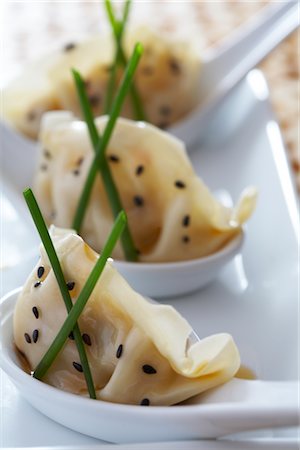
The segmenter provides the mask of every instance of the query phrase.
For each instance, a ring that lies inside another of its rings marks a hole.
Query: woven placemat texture
[[[69,41],[77,40],[91,33],[96,33],[108,27],[104,12],[103,1],[41,1],[18,1],[4,0],[1,28],[2,54],[5,65],[5,74],[8,78],[25,63]],[[236,0],[232,1],[151,1],[137,0],[133,2],[131,21],[150,21],[154,26],[167,30],[172,33],[197,40],[200,50],[219,45],[225,37],[269,2],[265,0],[249,1]],[[300,193],[299,115],[299,60],[300,36],[298,30],[273,51],[260,66],[265,74],[269,84],[272,103],[281,128],[296,185]],[[114,1],[115,8],[122,8],[122,2]]]

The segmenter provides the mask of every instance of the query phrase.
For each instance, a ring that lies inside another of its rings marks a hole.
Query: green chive
[[[116,20],[114,14],[111,3],[110,1],[106,0],[105,5],[108,17],[112,27],[116,42],[116,46],[114,62],[111,70],[107,88],[106,93],[104,104],[104,113],[109,114],[111,107],[115,90],[116,90],[116,84],[117,70],[120,60],[121,44],[126,22],[128,17],[131,1],[127,0],[124,7],[123,20],[121,21]]]
[[[57,255],[46,225],[34,195],[29,187],[24,190],[23,194],[38,232],[47,254],[54,273],[62,295],[67,311],[69,313],[73,305]],[[96,395],[92,377],[81,334],[78,324],[75,322],[73,331],[75,340],[88,389],[90,397],[96,400]]]
[[[129,62],[124,74],[119,90],[113,103],[111,113],[107,122],[102,139],[98,140],[96,154],[89,171],[78,205],[73,222],[73,226],[79,233],[85,213],[89,200],[91,192],[97,172],[105,163],[105,152],[123,103],[130,86],[135,71],[143,50],[142,44],[136,44],[135,48]]]
[[[107,260],[111,253],[123,230],[127,220],[125,212],[121,210],[115,222],[109,237],[104,247],[100,256],[97,261],[76,301],[68,315],[60,330],[47,351],[33,373],[34,378],[42,379],[54,361],[58,354],[62,349],[70,333],[73,329],[89,298],[105,266]]]
[[[111,69],[105,96],[104,103],[104,114],[109,114],[111,107],[115,90],[116,88],[117,68],[117,62],[119,59],[119,48],[116,52],[115,59],[113,65]]]
[[[116,21],[112,6],[111,1],[109,0],[105,0],[105,6],[107,14],[113,30],[113,31],[116,37],[117,36],[119,31],[118,22]]]
[[[109,83],[106,104],[107,112],[109,107],[111,99],[113,94],[114,82],[117,64],[120,63],[123,67],[127,67],[127,59],[123,50],[122,45],[122,40],[126,23],[128,18],[131,2],[132,1],[128,0],[125,3],[122,22],[117,21],[114,14],[111,2],[110,0],[105,0],[105,6],[106,10],[113,32],[115,40],[116,46],[116,55],[114,63],[113,69]],[[145,121],[147,120],[142,104],[139,94],[133,82],[130,90],[131,100],[136,120],[140,120]]]
[[[105,8],[111,25],[118,44],[119,45],[123,36],[124,31],[126,23],[128,19],[131,4],[131,0],[126,0],[124,5],[123,12],[123,16],[122,21],[116,20],[111,1],[109,0],[105,0]]]
[[[135,114],[135,119],[141,121],[147,121],[147,118],[144,109],[142,105],[142,102],[138,92],[134,84],[132,84],[130,91],[131,98],[132,104]],[[120,54],[120,60],[123,66],[126,67],[127,61],[127,59],[122,48],[121,47]]]
[[[91,142],[95,152],[96,152],[101,138],[95,124],[91,107],[86,92],[84,83],[82,77],[76,70],[72,70],[73,75],[83,113],[89,132]],[[113,179],[108,162],[104,159],[100,171],[114,218],[116,218],[118,214],[123,208],[121,200]],[[131,261],[137,261],[137,254],[129,227],[127,223],[121,237],[121,241],[126,260]]]
[[[121,22],[121,31],[120,29],[121,39],[122,39],[126,23],[127,23],[130,10],[131,4],[131,0],[126,0],[124,5],[123,12],[123,18]]]
[[[91,141],[94,148],[98,145],[99,138],[99,134],[94,122],[94,118],[89,99],[88,98],[84,82],[79,72],[73,69],[72,68],[72,72],[73,78],[75,83],[80,104],[83,115],[89,131]]]

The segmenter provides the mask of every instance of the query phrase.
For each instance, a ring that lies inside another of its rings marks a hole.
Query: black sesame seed
[[[37,117],[36,112],[34,111],[30,111],[26,114],[28,115],[26,116],[28,121],[32,121],[36,119]]]
[[[149,406],[150,404],[150,402],[148,398],[144,398],[140,403],[140,405],[145,406]]]
[[[45,164],[41,164],[40,169],[42,171],[46,171],[48,168],[49,167]]]
[[[84,158],[82,157],[80,157],[77,161],[76,165],[79,166],[81,166],[82,162],[83,164]]]
[[[69,337],[70,340],[74,340],[75,338],[74,339],[74,335],[73,331],[71,331],[68,337]]]
[[[135,173],[137,176],[141,175],[144,171],[144,166],[142,165],[138,165],[136,168]]]
[[[118,358],[118,360],[121,356],[123,352],[123,346],[121,343],[118,347],[116,354],[116,358]]]
[[[40,318],[39,317],[39,312],[37,307],[35,305],[32,309],[32,311],[36,319]]]
[[[169,66],[172,72],[176,75],[180,74],[181,70],[181,67],[179,63],[176,59],[172,58],[174,59],[170,59],[169,64]]]
[[[171,108],[169,106],[165,105],[164,105],[159,108],[159,113],[164,116],[169,116],[171,113]]]
[[[154,68],[149,66],[146,66],[141,68],[141,73],[146,76],[150,76],[154,74]]]
[[[56,215],[56,211],[52,211],[52,213],[50,215],[50,219],[53,220],[55,219]]]
[[[37,270],[37,274],[38,278],[42,278],[43,274],[44,274],[45,270],[43,266],[39,266]]]
[[[41,284],[41,282],[39,281],[34,284],[34,288],[36,288],[40,286]]]
[[[143,197],[136,195],[138,196],[134,196],[133,199],[135,205],[139,207],[142,207],[144,205],[144,201]]]
[[[142,371],[143,369],[144,373],[149,374],[153,374],[157,373],[156,369],[153,366],[146,364],[142,366]]]
[[[52,156],[50,152],[48,151],[50,150],[45,149],[44,152],[44,157],[47,159],[51,159]]]
[[[73,170],[72,174],[73,172],[73,175],[77,176],[81,173],[80,172],[78,169],[74,169],[76,170]]]
[[[189,215],[185,215],[182,220],[182,226],[187,227],[190,225],[190,217]]]
[[[85,344],[89,346],[91,346],[92,342],[91,344],[91,339],[89,335],[85,333],[83,335],[82,333],[82,338]]]
[[[91,86],[91,81],[89,80],[84,80],[84,85],[86,89],[89,89]]]
[[[76,44],[71,42],[67,44],[66,44],[63,49],[66,52],[70,51],[76,48]]]
[[[74,281],[70,281],[66,283],[68,290],[71,291],[74,289],[75,283]]]
[[[120,160],[118,156],[113,154],[112,154],[108,156],[108,159],[112,162],[119,162]]]
[[[186,185],[183,181],[179,180],[176,180],[174,184],[175,186],[176,187],[180,189],[182,189],[186,187]]]
[[[187,243],[190,241],[190,237],[186,235],[185,234],[182,238],[182,242]]]
[[[168,122],[160,122],[160,124],[159,122],[157,126],[159,127],[159,128],[164,130],[164,129],[168,128],[169,124]]]
[[[79,372],[83,372],[83,369],[81,364],[76,362],[74,362],[72,363],[74,368]]]
[[[31,343],[31,338],[29,334],[27,333],[25,333],[24,336],[27,343]]]
[[[113,67],[113,65],[106,65],[108,66],[104,66],[103,69],[104,71],[109,73],[110,72],[112,71]]]
[[[38,329],[36,329],[33,331],[32,338],[34,343],[36,343],[38,339],[39,335],[39,333]]]
[[[89,96],[89,100],[92,107],[94,107],[98,106],[101,102],[101,97],[99,95],[95,94]]]

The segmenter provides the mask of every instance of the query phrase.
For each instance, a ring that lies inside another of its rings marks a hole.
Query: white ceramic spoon
[[[220,250],[208,256],[191,260],[169,263],[132,263],[125,261],[114,261],[114,265],[121,274],[134,289],[143,295],[155,298],[162,298],[180,296],[197,290],[205,286],[214,280],[227,263],[228,263],[240,252],[244,239],[244,231],[233,239]]]
[[[217,49],[206,52],[203,56],[203,64],[199,81],[199,106],[182,120],[170,127],[168,131],[184,141],[188,149],[203,135],[208,124],[220,103],[237,83],[253,68],[260,62],[282,41],[299,26],[299,3],[294,0],[289,0],[284,2],[272,2],[245,24],[239,28]]]
[[[121,274],[135,290],[144,295],[156,298],[172,297],[192,292],[203,287],[215,279],[224,266],[232,260],[240,251],[244,241],[245,232],[243,231],[230,241],[220,250],[208,256],[192,260],[170,263],[136,263],[114,260],[114,265]],[[0,268],[6,281],[6,292],[24,281],[37,261],[39,241],[29,214],[21,195],[1,180],[0,185],[0,191],[2,188],[2,197],[3,206],[0,212],[0,219],[2,226],[2,238],[6,248],[2,248],[3,257],[2,262],[9,258],[9,263]],[[220,191],[215,194],[225,206],[232,206],[229,194],[225,191]],[[0,295],[5,293],[0,291]]]
[[[239,253],[243,243],[245,231],[241,231],[235,238],[230,240],[223,248],[208,256],[196,259],[170,263],[133,263],[115,260],[114,265],[134,289],[144,295],[156,298],[172,297],[192,292],[203,287],[216,278],[223,267]],[[11,135],[8,129],[3,128],[3,136],[6,147],[2,155],[2,169],[3,177],[14,180],[14,188],[19,192],[19,196],[13,191],[8,191],[8,201],[17,208],[20,213],[20,218],[28,219],[28,213],[24,206],[24,202],[20,194],[25,186],[31,186],[34,173],[37,148],[25,148],[20,151],[20,146],[27,142],[17,134]],[[11,272],[13,278],[13,271],[22,276],[22,282],[29,272],[28,266],[33,260],[24,257],[23,266],[17,264]],[[214,194],[222,204],[229,207],[233,206],[229,195],[225,190]],[[18,239],[11,227],[7,226],[7,239],[18,245]],[[36,235],[33,225],[27,231],[29,237]],[[6,224],[7,220],[2,211],[2,222]],[[38,253],[36,244],[35,255]],[[21,281],[19,277],[16,281]],[[18,163],[14,164],[17,159]]]
[[[265,7],[250,20],[231,34],[217,50],[208,50],[202,56],[202,66],[199,81],[199,106],[183,119],[172,126],[167,130],[185,142],[187,149],[191,148],[194,143],[203,135],[209,122],[217,107],[237,83],[254,67],[265,57],[299,25],[298,1],[294,0],[288,0],[284,2],[274,2]],[[19,145],[25,151],[35,146],[35,142],[20,136]],[[10,128],[6,131],[11,134],[17,134]]]
[[[76,431],[101,439],[119,443],[208,438],[214,438],[249,430],[289,426],[296,426],[298,422],[298,404],[297,399],[298,383],[291,381],[283,382],[234,379],[226,384],[194,398],[184,404],[170,407],[146,407],[116,404],[93,400],[64,392],[39,381],[26,374],[21,368],[13,347],[13,310],[20,289],[12,292],[1,300],[0,332],[1,336],[1,354],[0,365],[16,386],[22,396],[38,410],[55,421]],[[194,334],[193,339],[198,339]]]

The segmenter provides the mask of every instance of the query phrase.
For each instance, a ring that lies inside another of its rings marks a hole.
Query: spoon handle
[[[203,99],[208,97],[216,88],[226,92],[237,83],[248,71],[254,67],[273,49],[286,37],[299,26],[299,6],[297,1],[292,0],[282,3],[274,3],[266,7],[249,22],[241,27],[230,37],[225,42],[218,50],[208,52],[204,61],[203,74],[201,78],[200,94]]]
[[[262,403],[271,405],[296,405],[297,403],[298,382],[296,381],[281,382],[277,381],[250,380],[234,378],[229,382],[219,387],[210,390],[201,395],[200,404],[225,403],[229,403],[258,404]]]

